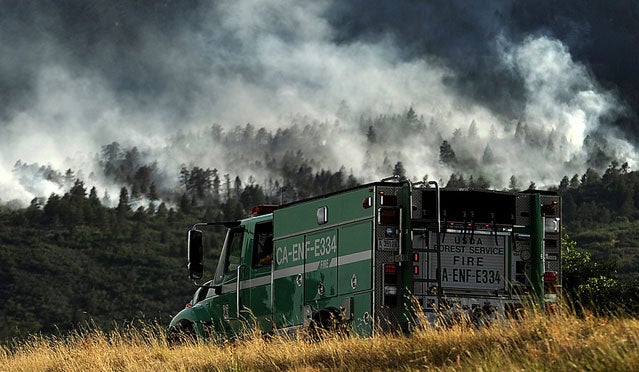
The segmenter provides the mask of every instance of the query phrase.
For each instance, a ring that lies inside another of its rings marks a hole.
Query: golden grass
[[[380,370],[491,371],[580,371],[584,370],[639,371],[639,320],[626,318],[577,317],[567,310],[560,315],[549,317],[530,313],[525,320],[519,322],[505,321],[500,324],[478,329],[463,324],[444,329],[425,328],[414,331],[410,336],[388,335],[372,338],[330,338],[316,343],[280,337],[264,339],[255,332],[242,340],[223,344],[207,343],[188,344],[172,347],[165,342],[161,327],[152,326],[122,330],[106,333],[96,330],[81,331],[64,337],[50,337],[34,336],[27,341],[0,347],[0,371],[199,371],[220,370],[224,371],[335,370],[357,371]]]

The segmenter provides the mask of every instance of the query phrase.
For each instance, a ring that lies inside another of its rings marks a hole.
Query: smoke
[[[402,1],[388,19],[379,19],[385,5],[372,6],[370,12],[329,1],[310,2],[272,1],[198,2],[188,9],[177,3],[87,2],[39,5],[2,3],[5,23],[0,29],[0,87],[4,91],[0,117],[0,202],[17,200],[25,204],[31,199],[65,191],[63,185],[41,177],[34,167],[15,166],[41,164],[63,173],[66,169],[81,170],[85,182],[113,195],[119,188],[103,176],[98,161],[102,146],[118,141],[123,147],[137,147],[148,164],[157,161],[168,188],[176,187],[181,164],[195,165],[242,177],[254,176],[260,182],[270,176],[262,166],[266,155],[281,159],[287,151],[299,151],[322,168],[336,170],[343,166],[364,182],[387,176],[396,162],[401,160],[409,176],[446,181],[452,172],[488,178],[494,188],[506,187],[511,174],[542,186],[556,184],[564,176],[584,172],[587,167],[606,167],[592,154],[605,153],[605,158],[636,162],[636,148],[614,126],[628,111],[622,99],[601,86],[586,64],[573,58],[569,46],[549,33],[533,33],[523,36],[504,20],[510,5],[496,4],[462,12],[457,21],[443,22],[437,15],[457,14],[458,6],[428,6],[428,12],[411,12],[411,4]],[[228,136],[249,123],[271,133],[298,125],[296,136],[267,151],[250,142],[228,142]],[[440,146],[445,139],[451,144],[457,158],[455,163],[440,162]],[[453,42],[435,47],[434,34]],[[366,133],[371,127],[378,139],[372,144]],[[462,25],[472,25],[472,29],[489,31],[464,33]],[[402,121],[411,107],[417,117]],[[223,135],[210,129],[219,124]]]

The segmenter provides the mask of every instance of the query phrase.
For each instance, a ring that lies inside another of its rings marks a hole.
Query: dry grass
[[[86,370],[109,371],[142,371],[277,370],[418,370],[483,371],[546,370],[561,371],[590,370],[639,371],[639,320],[618,318],[578,317],[565,310],[561,315],[550,317],[531,314],[522,322],[504,322],[499,325],[478,329],[462,325],[440,330],[429,328],[417,330],[410,336],[394,335],[372,338],[334,338],[315,343],[279,337],[265,339],[256,334],[250,335],[243,340],[224,344],[206,343],[190,344],[173,347],[167,345],[160,327],[156,326],[119,330],[109,333],[93,330],[78,332],[65,337],[47,337],[33,336],[30,340],[7,346],[0,347],[0,371],[73,371]]]

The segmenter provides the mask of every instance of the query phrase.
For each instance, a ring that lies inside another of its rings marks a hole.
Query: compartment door
[[[338,287],[337,278],[337,272],[338,234],[337,229],[328,229],[315,233],[306,235],[305,242],[306,261],[305,266],[305,302],[307,303],[336,296]]]

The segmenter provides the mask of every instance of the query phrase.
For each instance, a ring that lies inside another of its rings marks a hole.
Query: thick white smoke
[[[253,174],[259,182],[266,177],[262,169],[251,169],[252,157],[244,164],[230,163],[228,153],[247,151],[241,148],[226,148],[210,137],[172,143],[179,133],[187,137],[217,123],[228,131],[248,123],[274,131],[297,122],[324,124],[325,135],[306,139],[325,149],[322,154],[304,153],[334,171],[343,165],[362,181],[370,181],[388,175],[389,167],[380,165],[402,161],[410,177],[446,180],[454,172],[486,177],[494,188],[506,187],[511,175],[542,185],[556,184],[563,176],[585,172],[588,158],[582,146],[586,136],[600,129],[602,120],[620,109],[615,96],[601,89],[586,68],[573,60],[569,51],[560,41],[540,35],[515,44],[506,37],[495,38],[494,47],[501,51],[503,74],[522,80],[526,97],[525,109],[516,118],[495,112],[451,87],[447,82],[455,78],[455,72],[431,56],[406,58],[400,50],[401,41],[390,36],[345,42],[335,42],[335,32],[324,17],[330,2],[262,1],[237,1],[212,4],[194,24],[183,27],[173,38],[150,33],[140,35],[139,54],[144,55],[150,69],[165,71],[164,91],[154,95],[155,102],[115,88],[112,80],[86,66],[65,63],[66,59],[41,64],[35,76],[35,96],[0,125],[0,202],[16,199],[28,204],[29,199],[63,191],[51,183],[26,180],[12,170],[16,161],[46,165],[63,172],[69,168],[83,171],[88,185],[97,185],[100,193],[109,189],[113,200],[116,187],[103,180],[96,160],[101,147],[115,141],[125,146],[137,146],[149,161],[157,160],[168,180],[177,183],[180,164],[191,164],[246,178]],[[377,144],[368,144],[362,117],[384,122],[384,117],[406,113],[412,106],[419,122],[411,128],[394,128],[388,121],[377,127]],[[634,161],[638,155],[629,143],[609,133],[602,144],[619,159]],[[444,139],[451,143],[459,161],[455,167],[441,164],[438,149]]]

